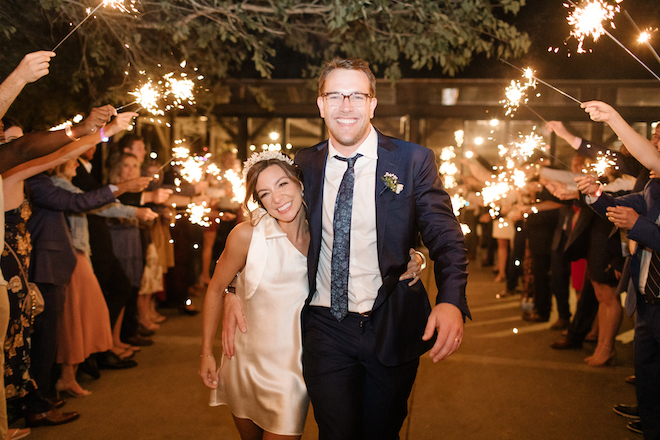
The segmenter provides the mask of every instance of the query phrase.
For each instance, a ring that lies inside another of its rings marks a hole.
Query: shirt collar
[[[351,156],[351,157],[358,153],[367,158],[377,160],[378,156],[377,152],[378,148],[378,138],[377,133],[373,125],[370,125],[370,132],[366,139],[362,143],[358,148]],[[329,138],[328,143],[328,158],[331,159],[336,155],[344,157],[341,153],[338,152],[332,144],[332,142]]]

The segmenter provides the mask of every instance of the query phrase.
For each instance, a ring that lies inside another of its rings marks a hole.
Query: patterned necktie
[[[647,278],[646,285],[644,291],[645,296],[651,299],[659,297],[660,271],[660,256],[656,251],[652,251]]]
[[[348,159],[338,156],[333,156],[337,159],[347,162],[348,166],[343,176],[337,195],[334,212],[333,227],[333,245],[331,263],[331,312],[338,321],[342,321],[348,314],[348,284],[350,249],[350,233],[352,213],[354,181],[355,177],[354,166],[357,159],[363,155],[358,154]]]

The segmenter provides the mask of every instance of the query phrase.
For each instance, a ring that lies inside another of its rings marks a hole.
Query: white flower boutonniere
[[[394,174],[388,172],[381,178],[384,182],[387,188],[398,195],[403,189],[405,185],[398,183],[398,177]]]

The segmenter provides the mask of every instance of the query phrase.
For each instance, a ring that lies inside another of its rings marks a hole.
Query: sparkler
[[[149,112],[155,116],[163,116],[165,111],[171,110],[175,108],[183,108],[183,103],[186,102],[190,105],[195,105],[195,97],[193,91],[195,86],[195,82],[187,78],[185,73],[180,73],[181,79],[174,78],[175,72],[170,72],[162,77],[156,84],[149,78],[147,82],[128,94],[137,97],[137,99],[116,109],[119,110],[134,104],[139,104]],[[159,100],[172,96],[172,103],[166,105],[164,110],[159,107]],[[139,73],[144,74],[143,70]]]
[[[649,29],[642,31],[640,29],[630,15],[625,9],[624,14],[635,28],[639,32],[638,43],[647,45],[647,46],[651,51],[658,62],[660,63],[660,57],[656,51],[650,43],[651,34],[654,30]]]
[[[578,7],[572,0],[567,0],[574,8],[567,18],[569,23],[575,27],[570,34],[578,39],[578,53],[584,53],[583,44],[585,36],[591,36],[596,42],[601,35],[605,34],[613,41],[623,49],[659,81],[660,77],[606,29],[602,26],[604,21],[609,20],[614,29],[614,25],[611,21],[620,9],[618,5],[622,0],[617,0],[617,6],[613,6],[606,3],[602,0],[589,0],[584,7]]]
[[[442,148],[440,156],[441,164],[439,168],[439,172],[442,177],[443,185],[448,189],[454,188],[457,184],[456,178],[455,177],[458,172],[458,168],[456,164],[452,161],[456,156],[453,146]]]
[[[567,93],[556,87],[540,79],[532,74],[533,79],[557,92],[579,104],[582,105],[582,102]],[[501,58],[500,57],[500,61],[520,71],[524,74],[526,74],[525,70],[518,67]]]
[[[92,10],[88,8],[87,11],[88,13],[86,17],[59,42],[52,50],[52,53],[62,45],[72,34],[76,32],[78,28],[94,14],[101,6],[114,8],[121,12],[132,13],[139,13],[135,5],[136,0],[130,0],[129,6],[126,6],[123,0],[101,0],[103,1]]]
[[[208,214],[211,212],[211,208],[206,206],[206,201],[201,204],[191,203],[187,205],[186,210],[187,215],[188,213],[188,218],[191,223],[199,225],[205,227],[211,226],[211,222],[210,218]]]
[[[528,67],[529,68],[523,69],[523,77],[528,79],[526,83],[522,83],[518,80],[512,80],[510,86],[505,88],[505,93],[506,99],[501,101],[500,100],[506,110],[505,116],[513,115],[517,111],[521,104],[524,105],[529,101],[527,94],[527,89],[532,88],[536,88],[536,81],[533,75],[532,69]]]
[[[182,72],[181,76],[185,79],[180,79],[174,78],[174,72],[170,72],[163,77],[165,81],[166,85],[165,97],[172,96],[174,99],[173,105],[165,107],[168,111],[172,108],[183,108],[182,105],[184,101],[191,105],[194,105],[195,101],[195,97],[193,91],[195,84],[192,80],[186,78],[186,74]]]
[[[597,159],[593,162],[585,169],[582,170],[583,173],[589,173],[593,174],[597,177],[604,175],[607,169],[611,167],[618,168],[614,155],[610,151],[609,149],[604,152],[598,152]]]
[[[511,150],[511,157],[520,157],[525,160],[530,158],[537,150],[545,154],[545,149],[543,146],[543,137],[533,132],[529,135],[524,135],[526,136],[519,135],[520,141],[514,143]]]
[[[118,108],[118,110],[133,104],[138,104],[143,108],[154,115],[164,115],[164,111],[158,107],[158,102],[162,96],[162,95],[154,86],[151,80],[127,94],[136,96],[136,100],[130,103]]]
[[[241,175],[232,169],[229,169],[224,173],[223,178],[231,184],[233,194],[234,194],[231,200],[242,204],[246,197],[246,191],[243,180],[241,177]]]

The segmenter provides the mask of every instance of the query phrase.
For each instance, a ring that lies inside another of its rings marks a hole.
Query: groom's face
[[[373,117],[377,102],[376,98],[368,98],[364,106],[353,106],[346,97],[339,106],[329,106],[325,98],[321,95],[317,101],[321,117],[325,120],[333,145],[344,154],[351,154],[365,140],[370,131],[370,121]],[[367,76],[362,70],[336,69],[327,76],[323,93],[338,92],[347,96],[354,92],[370,94],[370,84]]]

